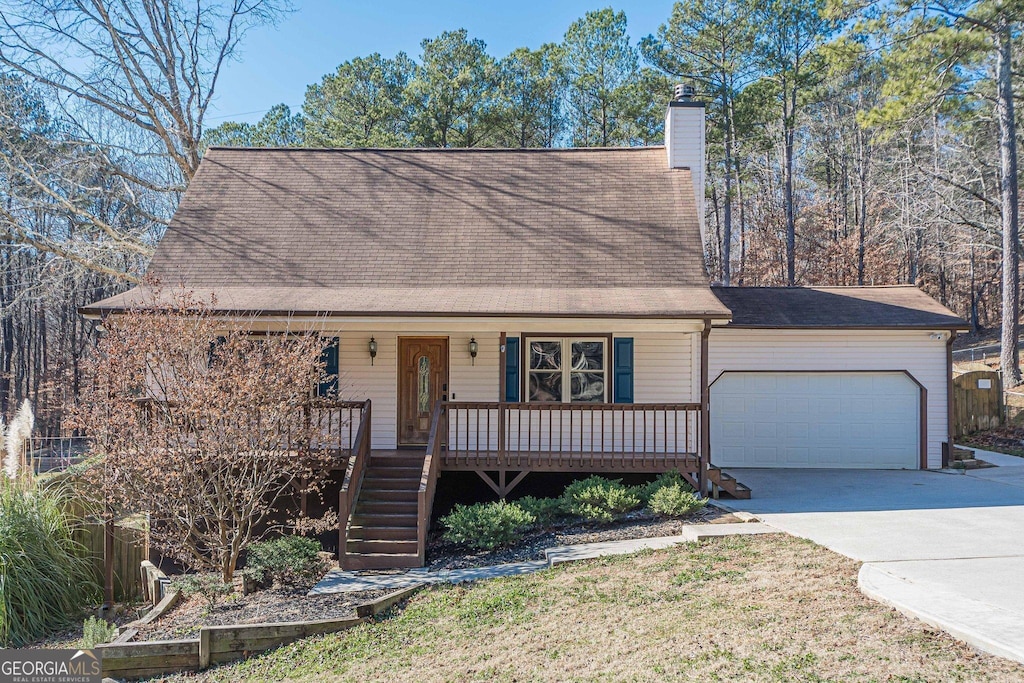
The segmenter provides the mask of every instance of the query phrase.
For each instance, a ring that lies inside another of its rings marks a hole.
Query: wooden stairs
[[[405,568],[422,566],[418,550],[418,498],[425,453],[417,450],[392,452],[374,452],[370,456],[349,526],[344,556],[342,560],[343,568],[352,570]]]
[[[735,499],[750,499],[751,495],[751,489],[738,481],[715,465],[708,464],[708,481],[711,485],[710,489],[710,493],[713,498],[718,499],[721,492],[725,492]]]

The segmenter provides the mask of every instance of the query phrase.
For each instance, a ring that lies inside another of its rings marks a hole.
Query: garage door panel
[[[827,443],[832,443],[836,444],[841,443],[844,438],[843,424],[839,422],[820,421],[810,425],[809,435],[812,439],[812,443],[819,445],[823,445]]]
[[[787,439],[799,439],[803,440],[808,438],[810,433],[810,425],[805,422],[787,422],[780,425],[782,432],[782,436]]]
[[[721,466],[778,467],[917,468],[920,450],[920,389],[905,373],[816,372],[725,372],[711,387],[712,462]]]

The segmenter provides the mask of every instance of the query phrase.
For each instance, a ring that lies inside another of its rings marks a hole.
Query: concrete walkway
[[[982,650],[1024,662],[1024,459],[976,450],[978,457],[1000,467],[967,471],[759,470],[738,469],[729,471],[754,490],[752,500],[728,502],[729,507],[754,513],[765,523],[797,536],[804,537],[863,563],[859,585],[867,595],[944,630]]]
[[[316,586],[310,590],[309,595],[317,595],[375,590],[395,590],[421,584],[446,583],[458,583],[527,574],[563,563],[616,555],[628,554],[647,549],[664,549],[678,544],[725,536],[777,533],[777,530],[767,525],[754,523],[688,525],[678,536],[647,538],[553,547],[545,551],[545,560],[511,563],[475,568],[435,571],[419,568],[393,573],[365,573],[332,569]]]

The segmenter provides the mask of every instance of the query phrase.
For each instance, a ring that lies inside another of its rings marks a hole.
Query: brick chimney
[[[665,127],[665,144],[669,168],[689,168],[692,177],[698,216],[703,236],[705,221],[705,187],[704,182],[706,162],[705,137],[705,103],[694,100],[695,88],[688,84],[677,84],[674,88],[674,95],[668,106]]]

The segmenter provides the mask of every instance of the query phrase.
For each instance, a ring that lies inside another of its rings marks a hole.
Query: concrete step
[[[971,470],[983,467],[986,463],[973,458],[956,460],[952,463],[952,467],[956,469],[962,469]]]

